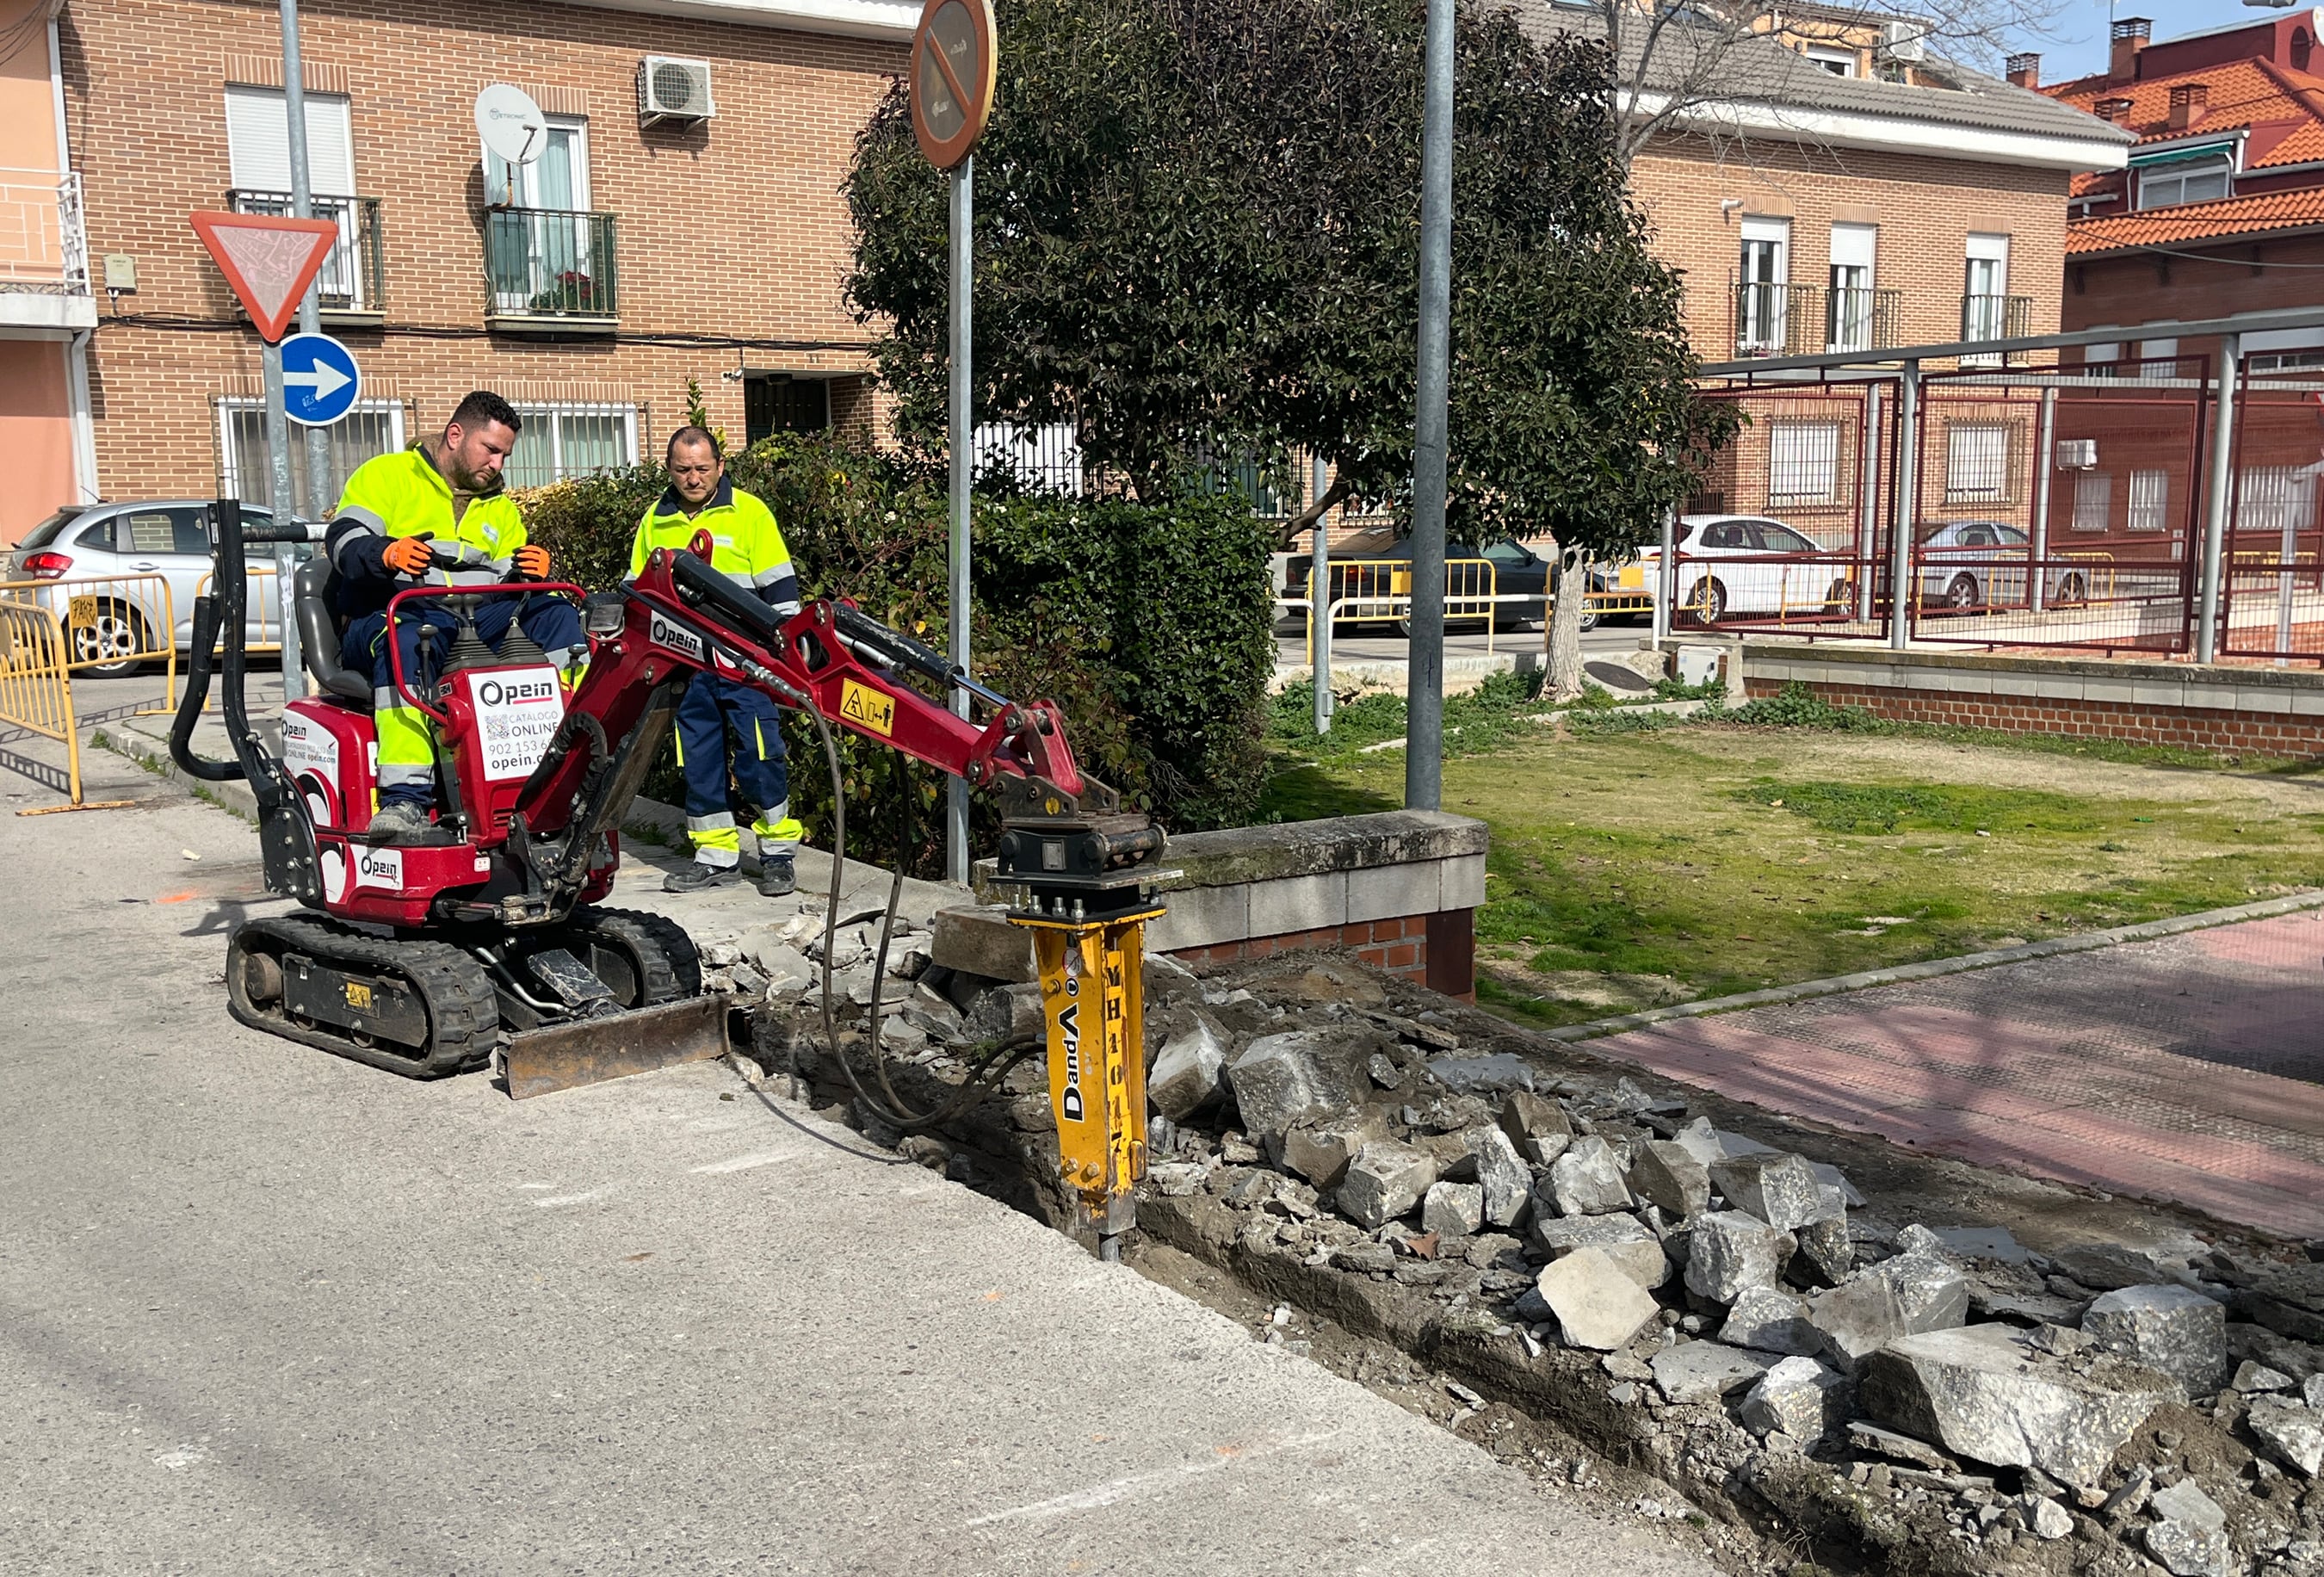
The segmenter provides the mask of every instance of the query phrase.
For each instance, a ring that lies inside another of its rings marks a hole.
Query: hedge
[[[1192,499],[1152,507],[1114,500],[980,495],[973,512],[974,669],[979,680],[1012,697],[1058,701],[1082,767],[1177,831],[1241,824],[1254,814],[1264,782],[1265,690],[1274,659],[1268,564],[1272,540],[1240,497]],[[796,562],[805,595],[850,598],[874,616],[943,650],[946,638],[946,512],[942,485],[899,457],[817,435],[779,435],[730,458],[731,478],[770,504]],[[666,485],[660,467],[652,466],[531,490],[521,499],[531,537],[556,554],[559,576],[600,589],[620,581],[638,520]],[[895,849],[901,758],[885,747],[841,734],[853,854],[886,862]],[[807,720],[787,715],[793,810],[815,842],[828,846],[830,788],[821,747]],[[914,770],[917,871],[940,871],[942,781],[933,769]],[[998,827],[988,797],[974,796],[973,848],[990,849]],[[647,790],[660,798],[679,794],[674,762],[665,756]]]

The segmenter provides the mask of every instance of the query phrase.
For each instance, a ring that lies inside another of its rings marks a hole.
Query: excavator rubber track
[[[519,1028],[504,1021],[501,998],[486,964],[459,945],[444,941],[378,936],[312,913],[246,921],[231,934],[226,972],[231,1011],[238,1022],[409,1077],[431,1078],[500,1065],[518,1099],[726,1053],[725,999],[702,995],[699,954],[681,927],[659,914],[594,908],[578,909],[562,924],[498,939],[523,949],[564,948],[593,971],[612,992],[618,1010]]]
[[[308,913],[245,920],[229,936],[226,976],[231,1015],[245,1025],[406,1076],[430,1079],[484,1066],[500,1040],[501,1019],[493,985],[483,964],[456,946],[442,942],[379,937]]]

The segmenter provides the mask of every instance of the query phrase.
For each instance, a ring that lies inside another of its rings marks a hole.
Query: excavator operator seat
[[[344,667],[341,660],[344,634],[337,611],[338,575],[327,555],[319,553],[302,563],[295,573],[294,609],[304,666],[318,686],[331,696],[368,708],[374,701],[374,688],[370,676]]]

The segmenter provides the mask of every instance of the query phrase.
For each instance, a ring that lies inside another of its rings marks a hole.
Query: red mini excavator
[[[619,826],[671,726],[678,695],[698,671],[751,685],[811,719],[835,764],[834,724],[1000,796],[999,881],[1019,894],[1009,918],[1032,929],[1047,1010],[1050,1079],[1065,1180],[1109,1231],[1119,1231],[1145,1159],[1140,949],[1143,923],[1163,912],[1152,895],[1164,835],[1077,768],[1054,703],[1015,703],[971,680],[928,647],[835,600],[813,600],[787,620],[709,566],[706,533],[687,552],[656,551],[634,583],[610,593],[530,581],[496,589],[578,599],[592,648],[587,673],[567,697],[557,672],[513,624],[497,651],[475,635],[473,587],[412,586],[392,603],[450,635],[439,669],[394,675],[400,693],[437,722],[438,809],[432,842],[398,846],[368,843],[376,756],[371,678],[340,667],[333,566],[319,556],[297,571],[294,604],[305,661],[319,693],[285,706],[278,755],[248,718],[244,695],[245,543],[305,540],[302,524],[243,522],[237,503],[221,500],[214,512],[215,592],[195,603],[189,681],[172,731],[172,757],[208,780],[246,779],[257,802],[265,882],[304,910],[244,921],[229,936],[226,980],[231,1014],[244,1024],[407,1075],[430,1077],[496,1065],[518,1098],[724,1053],[727,1001],[704,993],[696,950],[681,928],[661,916],[602,908],[619,860]],[[190,749],[215,670],[234,760],[207,761]],[[964,691],[982,723],[957,717],[913,679],[944,700]]]

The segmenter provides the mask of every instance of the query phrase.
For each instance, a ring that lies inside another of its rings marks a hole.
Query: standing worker
[[[407,685],[425,695],[449,648],[451,620],[434,598],[403,608],[389,645],[387,608],[393,595],[410,586],[499,586],[516,574],[544,579],[551,565],[547,549],[530,543],[516,506],[503,487],[503,471],[521,424],[517,412],[498,394],[476,390],[462,399],[439,438],[368,460],[349,476],[327,534],[326,550],[339,576],[338,610],[346,622],[341,662],[373,676],[377,737],[378,805],[365,834],[374,844],[420,844],[459,841],[431,825],[436,774],[433,726],[393,686],[391,651],[399,648]],[[497,650],[513,623],[569,678],[589,655],[577,610],[562,595],[504,593],[483,596],[472,614],[476,633]],[[457,552],[460,568],[433,566],[438,548]]]
[[[706,671],[694,675],[676,710],[676,733],[686,787],[687,829],[696,859],[689,870],[665,878],[665,891],[696,891],[737,878],[740,867],[740,835],[729,802],[729,773],[757,814],[752,828],[761,853],[760,893],[775,898],[795,890],[794,856],[804,828],[788,815],[787,757],[776,705],[760,691]],[[688,425],[672,433],[665,454],[670,486],[643,517],[635,537],[629,578],[634,581],[655,549],[686,551],[698,532],[709,532],[715,543],[711,567],[759,595],[783,619],[800,609],[797,577],[777,521],[764,503],[727,480],[717,438],[703,427]]]

